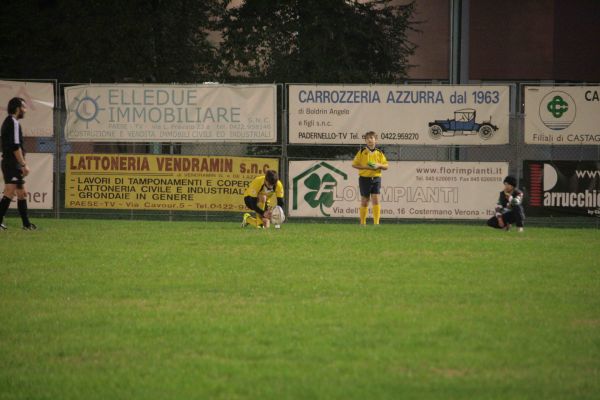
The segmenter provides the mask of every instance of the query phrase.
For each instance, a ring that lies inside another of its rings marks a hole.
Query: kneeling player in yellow
[[[277,206],[284,207],[284,193],[283,186],[276,171],[272,170],[268,170],[265,175],[259,176],[252,181],[244,193],[244,201],[247,207],[255,212],[257,216],[253,217],[248,213],[244,214],[242,227],[249,225],[259,228],[264,227],[268,228],[270,223],[270,208]],[[276,198],[276,204],[274,204],[274,198]]]
[[[365,226],[368,213],[368,205],[370,199],[373,207],[373,216],[374,224],[378,225],[380,221],[381,209],[379,197],[381,186],[381,170],[388,170],[388,162],[383,152],[376,148],[376,136],[375,132],[371,131],[365,134],[365,139],[367,146],[359,151],[354,158],[352,166],[359,170],[359,185],[361,197],[360,218],[360,224]]]

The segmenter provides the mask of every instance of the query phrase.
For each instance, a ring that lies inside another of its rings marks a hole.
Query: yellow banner
[[[154,155],[104,154],[68,154],[67,159],[65,208],[83,208],[200,211],[226,211],[239,212],[244,210],[243,193],[248,184],[257,176],[263,174],[268,169],[278,170],[279,159],[261,158]]]

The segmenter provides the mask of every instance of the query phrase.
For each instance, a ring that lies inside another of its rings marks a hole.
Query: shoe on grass
[[[27,226],[23,226],[22,230],[23,229],[24,230],[34,231],[38,229],[36,225],[32,223]]]
[[[243,220],[241,226],[242,228],[246,227],[249,223],[247,221],[248,218],[252,216],[249,213],[245,213],[243,216]]]

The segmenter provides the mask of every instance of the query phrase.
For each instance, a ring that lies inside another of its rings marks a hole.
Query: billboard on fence
[[[529,201],[525,203],[527,214],[534,216],[593,216],[600,217],[600,161],[524,161],[525,186],[529,193]]]
[[[493,215],[498,194],[503,187],[502,182],[508,171],[508,163],[502,162],[407,162],[390,162],[388,170],[383,172],[381,195],[381,218],[463,219],[486,219]],[[359,217],[360,196],[358,185],[358,171],[352,167],[352,161],[292,161],[289,165],[289,216],[310,217]]]
[[[289,97],[289,143],[306,144],[363,144],[363,134],[372,130],[379,134],[378,142],[382,144],[445,145],[509,144],[509,118],[510,86],[424,86],[402,85],[290,85],[288,89]]]
[[[558,86],[525,86],[525,144],[573,145],[600,145],[600,86],[578,86],[574,87]]]
[[[24,120],[22,120],[23,134],[27,137],[46,137],[53,136],[54,127],[53,122],[54,96],[54,88],[52,83],[13,81],[0,81],[0,117],[3,121],[7,115],[7,105],[10,99],[14,97],[21,97],[27,102],[28,110]]]
[[[71,208],[194,211],[243,211],[245,207],[242,196],[245,189],[254,178],[268,169],[278,170],[278,159],[268,158],[219,157],[207,156],[139,155],[116,154],[67,154],[65,208]]]
[[[277,126],[276,85],[168,85],[116,84],[112,85],[84,85],[65,88],[67,115],[65,135],[67,141],[154,142],[277,142]]]
[[[31,174],[24,178],[26,187],[28,194],[28,208],[33,209],[53,209],[53,181],[54,173],[53,165],[54,155],[43,153],[27,153],[26,158],[27,164]],[[16,208],[16,196],[10,206]],[[3,180],[0,184],[0,190],[4,190]]]

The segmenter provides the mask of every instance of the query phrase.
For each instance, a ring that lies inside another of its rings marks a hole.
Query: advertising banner
[[[375,131],[379,136],[378,142],[382,144],[443,145],[496,145],[509,143],[509,120],[510,86],[440,86],[386,85],[290,85],[288,89],[289,97],[289,142],[300,144],[363,144],[363,135],[368,131]]]
[[[28,110],[25,117],[22,121],[23,133],[25,137],[48,137],[53,136],[54,127],[53,122],[54,96],[54,88],[52,83],[11,81],[0,81],[0,117],[2,122],[6,118],[7,114],[7,105],[10,99],[14,97],[19,97],[24,99],[27,104]]]
[[[382,218],[455,219],[487,219],[494,214],[494,209],[499,193],[503,187],[502,182],[508,171],[508,162],[410,162],[406,162],[390,162],[388,171],[383,171],[380,197]],[[352,161],[291,161],[289,167],[289,216],[310,217],[359,217],[360,194],[358,184],[358,171],[352,167]]]
[[[27,164],[31,174],[24,178],[26,187],[28,194],[28,209],[53,209],[53,165],[54,155],[43,153],[26,153],[26,160]],[[12,208],[17,208],[17,200],[15,196],[11,205]],[[0,180],[0,190],[4,191],[4,182]]]
[[[277,124],[276,85],[161,85],[121,84],[117,85],[84,85],[65,88],[67,115],[65,127],[65,136],[68,141],[122,142],[277,142]]]
[[[524,161],[525,186],[529,193],[529,201],[525,203],[527,215],[538,216],[593,216],[600,217],[600,161]]]
[[[278,159],[260,158],[154,155],[102,154],[68,154],[67,159],[65,208],[83,208],[197,211],[244,211],[243,192],[250,182],[268,169],[278,170]]]
[[[532,144],[567,145],[600,145],[600,86],[525,86],[525,143]]]

